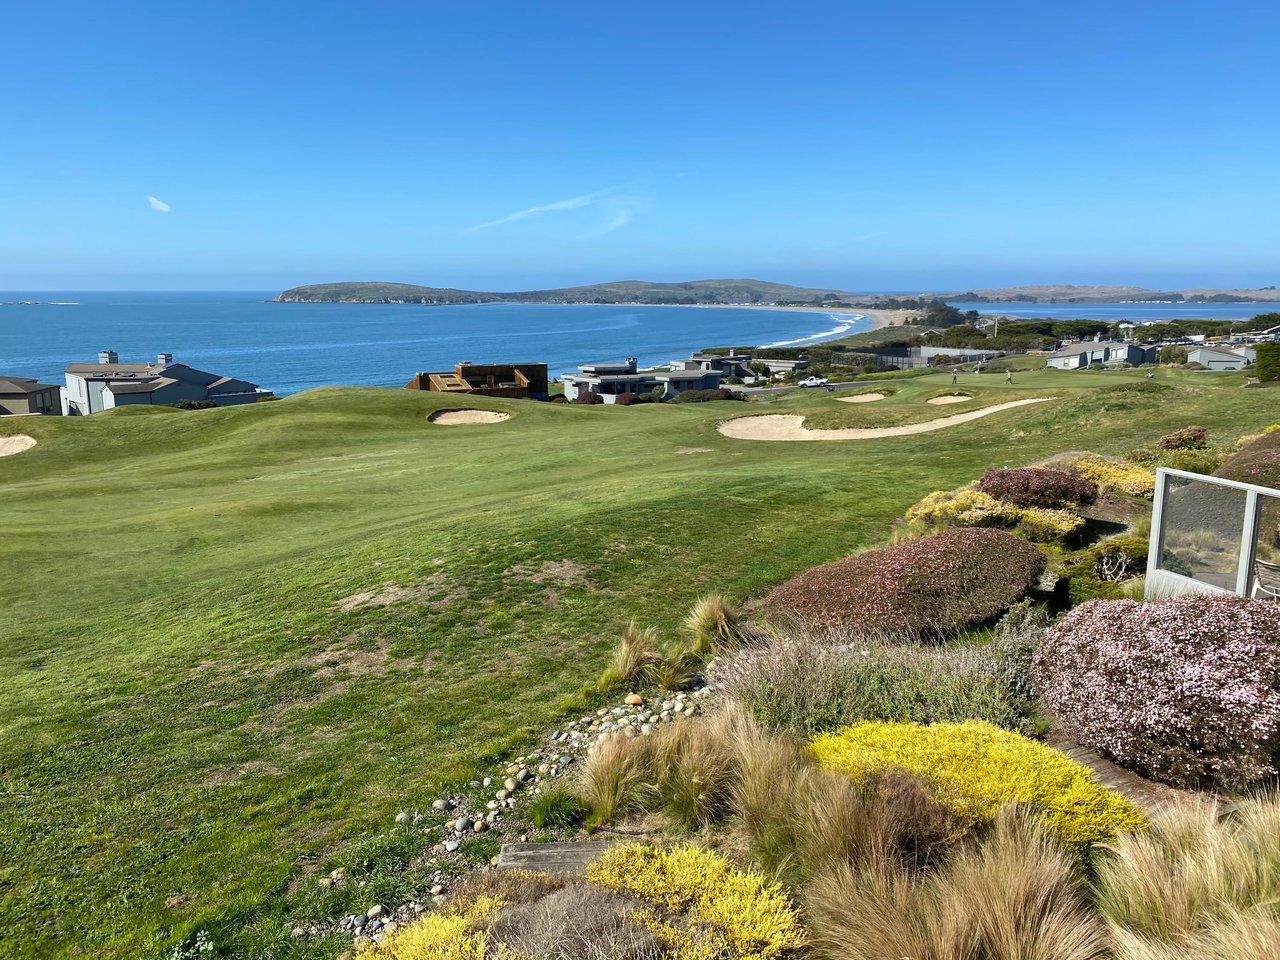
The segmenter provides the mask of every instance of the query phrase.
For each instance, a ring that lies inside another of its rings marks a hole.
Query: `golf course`
[[[1245,388],[1243,374],[1159,370],[1150,383],[1143,372],[1041,371],[1004,375],[924,375],[838,392],[792,391],[749,401],[598,406],[448,396],[388,388],[321,388],[269,403],[203,411],[131,406],[88,418],[28,417],[0,421],[0,438],[30,436],[0,463],[0,791],[0,955],[15,958],[150,958],[196,931],[249,920],[329,852],[470,778],[566,716],[597,705],[591,686],[630,619],[673,633],[693,600],[712,590],[744,603],[809,567],[885,543],[902,512],[932,491],[958,488],[993,467],[1028,465],[1068,449],[1121,454],[1193,423],[1224,445],[1277,420],[1277,391]],[[829,442],[768,442],[723,422],[757,416],[788,418],[777,429],[833,431]],[[505,416],[437,416],[463,407]],[[896,428],[951,421],[916,432]],[[874,391],[875,401],[841,402]]]

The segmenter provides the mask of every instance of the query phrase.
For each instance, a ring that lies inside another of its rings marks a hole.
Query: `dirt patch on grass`
[[[589,587],[591,583],[583,566],[575,561],[567,559],[543,561],[540,565],[529,563],[518,564],[504,571],[505,576],[518,578],[530,583],[541,585],[552,584]]]
[[[0,436],[0,457],[15,455],[26,451],[36,446],[37,441],[32,437],[25,435]]]
[[[841,397],[835,398],[841,402],[850,403],[864,403],[873,402],[885,399],[887,395],[883,393],[875,392],[877,393],[868,393],[845,397]]]
[[[950,394],[941,396],[933,397],[926,401],[929,405],[946,405],[964,402],[973,398],[969,395],[957,394]]]
[[[496,424],[510,419],[510,414],[502,412],[470,409],[461,410],[444,410],[433,412],[427,416],[428,422],[438,425],[473,425]]]
[[[362,592],[342,598],[334,603],[340,612],[348,613],[361,609],[400,606],[425,607],[439,611],[466,597],[468,592],[463,586],[449,585],[440,574],[407,584],[386,583],[379,590]]]
[[[714,452],[710,448],[696,447],[683,447],[675,450],[675,455],[690,455],[708,453]]]
[[[921,423],[879,428],[851,428],[824,430],[810,430],[803,427],[804,415],[771,415],[742,417],[722,422],[717,428],[721,434],[735,439],[777,441],[810,441],[875,439],[924,433],[946,428],[977,419],[1005,410],[1055,399],[1050,396],[1012,401],[981,409]]]

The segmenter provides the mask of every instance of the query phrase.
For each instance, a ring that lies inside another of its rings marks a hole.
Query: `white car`
[[[816,376],[810,376],[797,384],[802,388],[809,388],[824,387],[828,385],[828,379]]]

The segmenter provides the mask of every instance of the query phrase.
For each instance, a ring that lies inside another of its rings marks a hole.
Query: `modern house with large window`
[[[208,402],[216,406],[229,406],[256,402],[270,393],[247,381],[205,372],[174,361],[171,354],[159,354],[155,362],[121,363],[116,351],[101,351],[97,363],[72,363],[65,368],[66,384],[63,401],[65,415],[88,415],[127,405],[173,405],[183,401]]]
[[[38,383],[34,378],[0,375],[0,416],[21,415],[62,415],[61,388],[55,385]]]
[[[548,368],[546,363],[511,363],[475,364],[465,361],[455,365],[454,371],[432,372],[419,372],[406,385],[407,389],[497,397],[543,399],[548,396]]]
[[[638,358],[632,357],[621,363],[600,363],[579,365],[579,374],[568,374],[562,377],[566,399],[573,401],[583,392],[597,393],[605,403],[615,403],[618,397],[625,394],[637,395],[650,393],[657,389],[662,390],[662,399],[666,400],[690,390],[719,388],[723,373],[717,370],[638,371]]]

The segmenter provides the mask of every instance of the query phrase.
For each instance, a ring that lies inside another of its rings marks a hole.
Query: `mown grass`
[[[35,435],[39,446],[0,465],[0,763],[0,957],[145,957],[190,933],[247,918],[344,840],[387,825],[397,810],[428,806],[443,784],[467,780],[489,760],[582,702],[627,620],[655,624],[663,640],[678,636],[680,618],[698,596],[715,590],[741,600],[810,566],[883,541],[894,519],[928,492],[964,484],[992,466],[1025,464],[1070,447],[1120,452],[1192,422],[1238,435],[1274,421],[1266,391],[1241,390],[1237,375],[1168,375],[1173,390],[1160,397],[1099,391],[1141,375],[1029,374],[1011,389],[983,381],[983,399],[1036,391],[1075,399],[1014,410],[940,433],[856,443],[803,444],[734,442],[714,431],[719,418],[766,410],[860,417],[864,409],[805,391],[752,407],[736,403],[588,408],[492,400],[473,401],[514,415],[498,427],[429,427],[425,414],[458,403],[398,390],[333,387],[254,407],[186,413],[130,410],[84,419],[0,422],[0,431]],[[917,403],[922,420],[961,410],[920,404],[943,377],[897,383],[893,404]],[[339,609],[337,601],[391,585],[409,591],[396,603]]]

